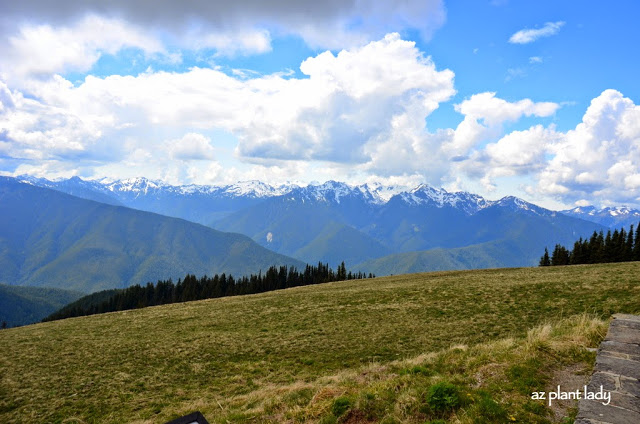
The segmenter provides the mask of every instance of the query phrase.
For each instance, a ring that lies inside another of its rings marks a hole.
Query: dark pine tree
[[[569,252],[566,248],[558,244],[557,243],[551,257],[551,266],[565,265],[569,265],[570,261],[570,257]]]
[[[634,227],[635,226],[631,225],[625,241],[624,246],[623,261],[632,261],[633,259],[633,247],[634,241],[633,239]]]
[[[608,230],[607,234],[604,240],[603,249],[603,255],[601,261],[602,262],[607,263],[612,262],[612,259],[614,255],[614,247],[612,241],[612,235],[610,230]]]
[[[545,250],[544,253],[539,262],[539,266],[550,266],[551,264],[550,258],[549,255],[548,250],[545,246]]]
[[[636,230],[634,247],[633,248],[633,260],[638,261],[640,261],[640,223],[639,223]]]

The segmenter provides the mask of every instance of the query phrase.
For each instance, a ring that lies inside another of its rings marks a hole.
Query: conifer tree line
[[[640,223],[635,231],[632,224],[627,232],[624,228],[607,231],[606,236],[603,231],[597,232],[595,231],[589,239],[580,239],[575,242],[572,251],[557,243],[550,256],[547,247],[538,265],[545,266],[604,263],[613,262],[640,261]]]
[[[134,285],[118,291],[107,299],[98,303],[88,304],[81,299],[59,310],[42,321],[49,321],[80,316],[141,308],[166,304],[221,297],[260,293],[294,287],[325,283],[335,281],[370,278],[375,278],[373,274],[366,274],[361,272],[353,273],[347,270],[343,261],[335,271],[326,264],[319,262],[317,266],[307,265],[304,272],[299,272],[295,267],[277,266],[270,267],[265,273],[253,274],[237,279],[230,275],[222,274],[211,277],[205,276],[198,278],[194,275],[189,274],[183,279],[179,279],[177,283],[173,283],[171,279],[167,280],[159,280],[155,285],[150,282],[144,286]]]

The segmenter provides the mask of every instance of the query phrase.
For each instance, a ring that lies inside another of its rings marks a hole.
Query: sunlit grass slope
[[[0,422],[131,422],[160,423],[198,409],[212,422],[393,422],[419,423],[439,419],[455,422],[481,422],[479,417],[488,416],[490,422],[553,422],[561,419],[541,403],[530,402],[526,393],[552,385],[560,371],[586,375],[595,355],[584,348],[595,347],[606,328],[606,322],[577,315],[606,318],[613,312],[640,313],[640,262],[582,266],[448,272],[409,275],[325,284],[243,297],[225,298],[64,320],[0,331]],[[434,401],[433,390],[443,389],[452,401],[443,406]]]

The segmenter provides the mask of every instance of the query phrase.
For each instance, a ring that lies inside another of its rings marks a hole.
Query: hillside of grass
[[[50,314],[81,297],[84,293],[73,291],[60,289],[33,287],[15,286],[0,284],[0,322],[6,322],[9,327],[31,324],[39,321]]]
[[[288,422],[334,423],[378,422],[391,423],[422,423],[439,419],[451,422],[560,422],[572,413],[570,405],[549,407],[528,397],[529,392],[579,384],[587,377],[596,355],[587,348],[595,348],[606,330],[606,320],[613,312],[640,313],[640,263],[623,263],[577,266],[426,273],[309,286],[256,295],[216,299],[77,318],[0,331],[0,422],[52,422],[161,423],[199,409],[211,423]]]

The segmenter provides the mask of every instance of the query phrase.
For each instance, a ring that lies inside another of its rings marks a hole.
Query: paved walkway
[[[608,405],[603,405],[603,400],[587,400],[583,399],[579,401],[579,410],[575,424],[640,424],[640,316],[621,314],[616,314],[610,325],[606,338],[601,344],[597,355],[595,368],[586,392],[595,393],[602,392],[601,388],[610,393],[610,401]]]

